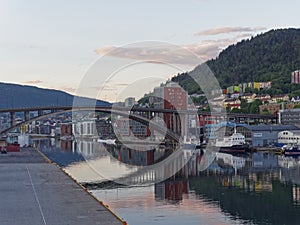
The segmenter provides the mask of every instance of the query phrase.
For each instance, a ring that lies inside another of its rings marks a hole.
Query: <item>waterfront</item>
[[[191,158],[185,169],[186,173],[180,173],[162,182],[145,186],[127,186],[106,182],[100,182],[117,175],[122,176],[130,171],[135,170],[119,160],[126,161],[128,154],[125,149],[120,150],[115,145],[104,149],[114,149],[114,151],[100,151],[104,154],[95,154],[95,148],[104,148],[100,143],[85,141],[76,144],[70,141],[65,142],[51,141],[47,139],[38,141],[37,145],[51,160],[55,161],[76,179],[87,184],[96,197],[109,205],[118,215],[126,220],[130,225],[141,224],[275,224],[298,224],[300,217],[300,173],[299,162],[297,158],[288,158],[270,153],[254,153],[250,155],[235,158],[235,160],[241,159],[238,168],[219,158],[212,163],[206,171],[198,171],[197,166],[199,155]],[[131,152],[131,164],[139,162],[141,166],[146,162],[142,152],[137,154]],[[100,174],[94,171],[103,168]],[[113,155],[117,151],[121,155]]]

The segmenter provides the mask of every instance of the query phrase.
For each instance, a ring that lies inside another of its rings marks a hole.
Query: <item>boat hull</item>
[[[223,147],[215,147],[219,149],[219,152],[228,153],[234,153],[239,154],[246,153],[249,149],[248,145],[235,145],[237,146]]]
[[[298,150],[285,150],[284,153],[285,156],[300,156],[300,150],[296,149]]]

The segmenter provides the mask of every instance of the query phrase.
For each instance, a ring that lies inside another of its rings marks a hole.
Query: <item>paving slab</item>
[[[106,225],[108,224],[113,225],[122,224],[122,221],[119,219],[97,201],[88,193],[55,165],[47,162],[35,149],[27,148],[18,153],[0,154],[0,225],[86,225],[93,224]]]

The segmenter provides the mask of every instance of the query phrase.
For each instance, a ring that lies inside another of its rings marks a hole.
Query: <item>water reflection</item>
[[[192,154],[190,161],[181,161],[185,164],[180,171],[166,180],[149,186],[137,187],[118,185],[113,182],[107,182],[107,174],[112,178],[126,176],[136,171],[141,166],[150,166],[163,160],[171,154],[172,150],[159,147],[148,152],[133,150],[120,146],[111,145],[107,146],[96,142],[86,141],[76,143],[71,141],[65,142],[46,140],[41,140],[36,143],[47,156],[61,165],[78,180],[85,183],[102,200],[106,201],[114,210],[131,224],[297,224],[300,219],[300,158],[295,158],[280,156],[270,153],[255,153],[247,155],[237,155],[219,154],[207,170],[201,171],[201,163],[206,160],[200,150],[194,154],[190,151],[182,152],[181,158],[190,158],[187,154]],[[102,170],[101,174],[96,174],[92,167],[97,167],[97,170]]]

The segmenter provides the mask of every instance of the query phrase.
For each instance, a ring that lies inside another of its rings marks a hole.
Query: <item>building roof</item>
[[[277,95],[274,95],[273,98],[279,98],[286,97],[287,96],[288,98],[288,94],[281,94]]]
[[[256,125],[238,124],[237,126],[245,127],[247,129],[251,131],[275,131],[292,130],[300,130],[297,126],[291,125],[270,125],[262,124]]]
[[[257,94],[254,93],[245,93],[241,96],[244,97],[252,97],[252,96]]]
[[[292,109],[288,109],[280,110],[281,113],[285,113],[294,112],[300,112],[300,108],[296,108]]]
[[[236,123],[236,127],[243,127],[251,131],[276,131],[293,130],[299,130],[300,133],[300,128],[296,127],[298,126],[290,125],[269,125],[263,124],[255,125],[241,124],[237,124]],[[223,126],[234,127],[235,125],[234,123],[229,123],[223,122],[225,123],[218,124],[214,124],[214,126],[225,127]]]

